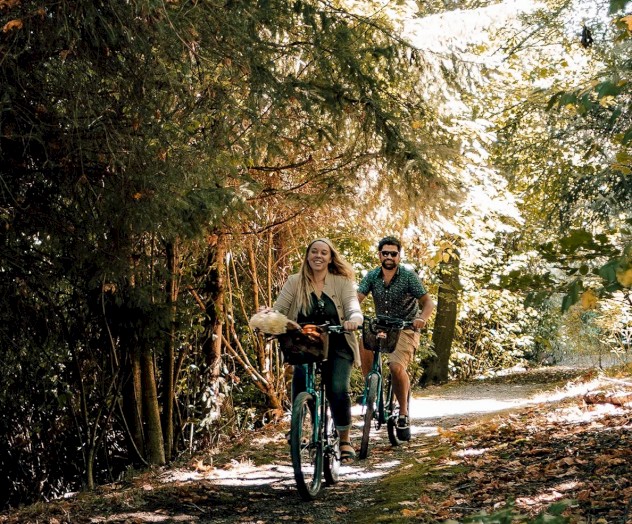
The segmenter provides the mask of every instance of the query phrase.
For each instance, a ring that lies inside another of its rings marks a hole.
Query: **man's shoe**
[[[411,436],[410,430],[409,417],[407,416],[400,416],[398,419],[396,429],[396,434],[398,439],[404,441],[409,441]]]

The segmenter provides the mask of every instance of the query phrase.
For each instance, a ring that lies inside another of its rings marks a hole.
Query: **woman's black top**
[[[299,312],[297,322],[302,325],[307,324],[314,324],[318,325],[328,323],[332,325],[338,325],[340,322],[335,304],[324,292],[319,299],[313,291],[311,295],[312,302],[310,311],[306,316]],[[332,333],[329,336],[329,351],[331,356],[332,351],[339,356],[348,360],[354,360],[353,352],[346,339],[344,334]]]

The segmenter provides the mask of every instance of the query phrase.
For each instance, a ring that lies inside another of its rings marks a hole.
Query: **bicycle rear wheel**
[[[338,482],[339,478],[339,470],[341,462],[340,443],[340,439],[332,418],[329,408],[327,408],[327,426],[326,424],[327,433],[326,446],[324,452],[324,475],[325,481],[328,485],[332,485]]]
[[[323,452],[322,443],[318,434],[317,417],[314,398],[310,393],[300,392],[293,404],[291,422],[291,454],[295,480],[300,496],[305,500],[313,500],[320,491],[323,467]]]
[[[377,374],[371,373],[367,380],[366,407],[364,415],[364,424],[359,456],[360,459],[364,459],[368,456],[370,432],[376,407],[377,394],[379,378]]]

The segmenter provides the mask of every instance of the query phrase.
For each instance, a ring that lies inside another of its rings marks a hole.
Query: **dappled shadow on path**
[[[243,451],[221,466],[206,466],[199,464],[195,469],[171,470],[161,476],[161,481],[168,485],[190,485],[192,492],[202,482],[205,486],[206,499],[199,494],[197,500],[191,502],[196,521],[205,523],[242,522],[272,522],[287,520],[298,522],[343,521],[346,513],[355,502],[353,495],[359,490],[378,489],[375,481],[400,468],[406,456],[414,453],[418,460],[423,460],[426,438],[474,417],[576,394],[571,388],[562,388],[563,382],[575,377],[584,371],[557,369],[530,373],[430,388],[415,393],[411,401],[411,419],[412,441],[396,448],[390,447],[385,427],[378,431],[372,430],[370,455],[368,459],[340,467],[340,483],[324,488],[318,500],[311,503],[301,501],[295,488],[288,446],[284,434],[287,424],[253,433]],[[352,437],[357,447],[362,429],[361,407],[355,405]]]
[[[389,445],[386,428],[372,431],[369,458],[341,467],[339,484],[325,487],[317,501],[303,502],[296,491],[288,446],[285,437],[288,421],[253,432],[245,432],[225,442],[213,452],[176,467],[172,466],[158,474],[149,472],[128,481],[101,488],[92,507],[82,506],[80,515],[76,509],[63,509],[59,522],[86,523],[142,523],[146,522],[220,524],[228,523],[265,524],[286,521],[304,523],[335,522],[345,523],[356,510],[381,504],[384,478],[416,464],[432,463],[433,436],[461,424],[481,419],[487,415],[532,404],[546,402],[581,393],[580,388],[590,387],[578,382],[576,387],[569,381],[586,371],[550,368],[465,383],[452,383],[415,392],[411,401],[411,442],[395,447]],[[354,406],[354,424],[351,437],[358,448],[362,427],[361,406]],[[31,520],[22,516],[16,520],[0,518],[0,523],[43,522],[38,516]],[[59,503],[71,508],[72,501]]]

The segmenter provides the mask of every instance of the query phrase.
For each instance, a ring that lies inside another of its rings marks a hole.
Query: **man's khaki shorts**
[[[400,364],[406,370],[412,360],[415,349],[418,347],[420,340],[420,333],[412,330],[403,330],[400,334],[395,350],[391,353],[388,354],[388,360],[389,364],[394,363]]]

